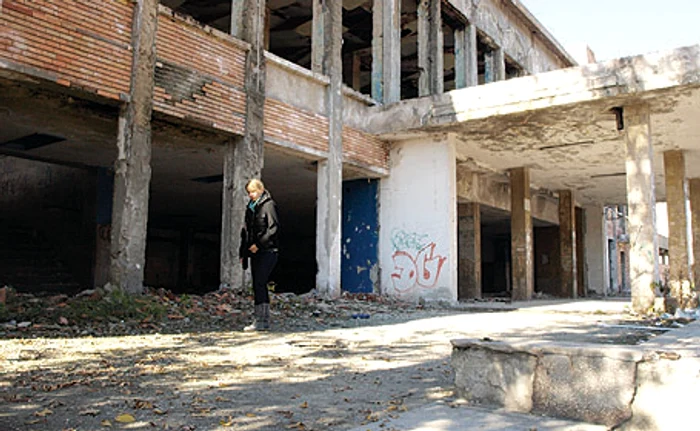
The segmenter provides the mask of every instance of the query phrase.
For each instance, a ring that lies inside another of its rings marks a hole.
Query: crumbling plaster
[[[554,39],[517,1],[511,2],[492,0],[448,0],[452,5],[465,16],[470,23],[474,25],[493,43],[503,48],[506,54],[521,66],[530,74],[535,74],[571,66],[577,63],[559,45]],[[555,51],[543,43],[543,38],[549,39],[556,49]],[[530,22],[522,20],[525,15]]]
[[[650,105],[656,172],[662,173],[661,152],[670,149],[685,149],[689,177],[700,177],[700,166],[697,142],[700,137],[700,123],[695,120],[700,114],[700,45],[661,53],[651,54],[551,72],[470,88],[452,91],[443,95],[407,101],[388,107],[373,108],[370,129],[387,139],[402,139],[439,132],[453,134],[457,141],[456,150],[458,162],[471,160],[482,169],[502,173],[513,167],[530,166],[533,187],[552,190],[575,189],[580,203],[622,203],[626,202],[624,136],[618,129],[615,115],[611,108],[631,105],[642,102]],[[657,175],[657,199],[664,200],[663,175]]]

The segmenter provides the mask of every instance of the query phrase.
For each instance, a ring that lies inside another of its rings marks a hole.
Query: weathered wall
[[[119,99],[121,94],[128,94],[131,66],[131,54],[130,50],[131,36],[132,6],[131,2],[120,0],[101,0],[98,7],[91,2],[43,0],[31,1],[6,0],[0,3],[0,32],[4,36],[0,41],[0,59],[6,61],[9,68],[68,87],[74,87],[112,99]]]
[[[465,0],[449,0],[465,17],[483,33],[493,40],[493,42],[504,48],[506,54],[514,60],[530,74],[544,72],[571,66],[559,57],[538,38],[534,36],[530,25],[528,25],[514,13],[511,7],[498,0],[483,0],[479,1]]]
[[[381,287],[383,293],[408,299],[448,300],[457,301],[457,209],[455,196],[455,157],[453,144],[445,138],[437,137],[429,141],[406,141],[393,143],[390,156],[390,176],[380,181],[380,251]]]
[[[217,129],[240,134],[244,131],[245,109],[244,76],[246,45],[234,38],[211,28],[203,26],[195,21],[178,16],[168,9],[161,6],[159,17],[156,46],[157,52],[154,97],[154,111],[203,124]]]

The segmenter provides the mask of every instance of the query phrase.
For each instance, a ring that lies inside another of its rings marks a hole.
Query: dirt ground
[[[273,331],[261,333],[241,332],[250,305],[231,309],[222,317],[195,321],[177,318],[169,324],[128,326],[128,322],[110,322],[110,330],[83,326],[30,325],[12,322],[0,326],[0,431],[30,430],[45,431],[126,429],[133,430],[345,430],[395,417],[437,399],[454,403],[450,339],[484,337],[495,339],[539,338],[586,342],[629,344],[662,333],[626,313],[624,301],[583,301],[561,306],[538,306],[537,302],[516,309],[477,304],[459,307],[429,306],[376,301],[354,298],[335,301],[296,301],[279,295],[273,303]]]

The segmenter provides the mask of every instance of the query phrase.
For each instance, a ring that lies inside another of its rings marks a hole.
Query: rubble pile
[[[253,299],[251,295],[230,289],[224,289],[203,294],[177,294],[165,289],[149,289],[142,295],[129,295],[108,285],[103,288],[84,291],[72,297],[66,295],[38,296],[6,289],[5,303],[0,305],[0,335],[8,338],[34,336],[71,336],[132,335],[146,333],[166,333],[190,331],[240,330],[253,317]],[[270,292],[274,331],[294,331],[315,330],[331,327],[349,327],[408,319],[409,315],[424,309],[424,304],[410,303],[374,294],[356,294],[344,293],[338,298],[329,300],[313,291],[302,295]]]

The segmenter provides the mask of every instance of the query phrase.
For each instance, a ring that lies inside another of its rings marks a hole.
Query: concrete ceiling
[[[663,151],[677,149],[685,150],[687,177],[700,177],[700,50],[700,46],[653,54],[546,73],[450,92],[434,97],[404,101],[396,105],[374,108],[375,114],[370,120],[370,129],[390,140],[426,138],[433,134],[449,134],[455,139],[458,168],[479,172],[504,175],[510,168],[530,166],[532,187],[553,191],[572,189],[579,203],[622,204],[626,202],[625,160],[626,156],[624,131],[619,131],[614,108],[641,103],[648,105],[650,110],[657,200],[665,200]]]

